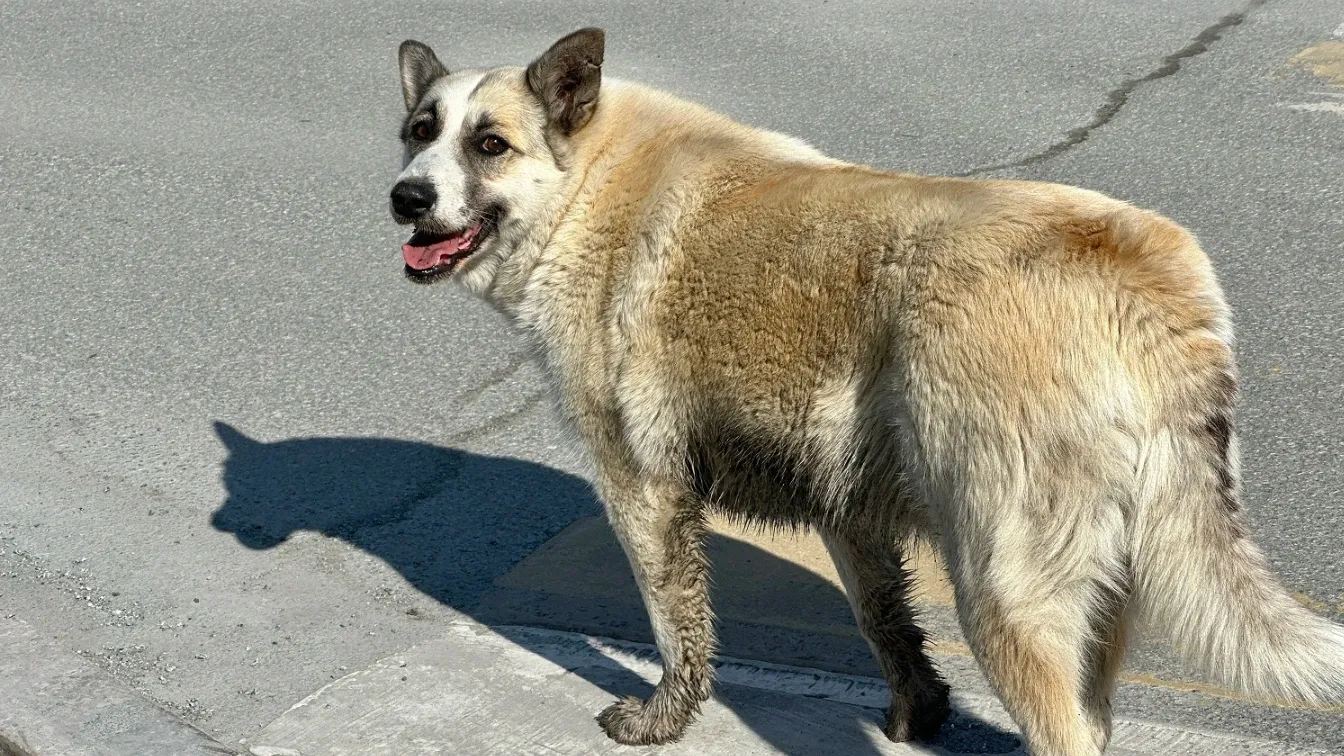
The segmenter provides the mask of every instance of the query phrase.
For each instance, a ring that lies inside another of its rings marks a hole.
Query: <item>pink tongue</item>
[[[474,226],[466,230],[441,241],[425,246],[417,246],[407,243],[402,246],[403,256],[407,265],[416,270],[427,270],[447,261],[471,243],[480,227]]]

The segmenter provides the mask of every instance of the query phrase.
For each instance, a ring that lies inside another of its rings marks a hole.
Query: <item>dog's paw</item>
[[[936,684],[909,697],[893,697],[884,732],[889,739],[895,742],[903,742],[911,740],[930,741],[935,737],[950,713],[948,686],[939,680]]]
[[[666,714],[661,714],[636,697],[627,697],[619,700],[603,711],[597,718],[599,724],[611,739],[626,745],[645,745],[660,744],[675,741],[682,735],[687,723]]]

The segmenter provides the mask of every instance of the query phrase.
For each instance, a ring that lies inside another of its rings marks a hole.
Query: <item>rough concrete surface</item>
[[[653,647],[570,633],[505,626],[491,629],[467,623],[454,625],[446,637],[406,651],[332,683],[294,706],[254,738],[253,756],[419,756],[443,752],[439,744],[451,742],[458,753],[559,754],[587,755],[637,753],[677,756],[746,756],[807,753],[880,754],[1025,754],[1006,713],[983,686],[955,695],[954,709],[937,747],[890,743],[881,732],[882,712],[889,696],[882,680],[727,658],[716,661],[717,692],[687,735],[674,745],[640,748],[617,745],[602,733],[593,716],[617,695],[647,695],[660,674]],[[1283,744],[1151,724],[1118,721],[1109,752],[1120,756],[1144,754],[1200,754],[1204,756],[1293,756],[1309,753]],[[948,675],[957,682],[974,671],[961,664]]]
[[[89,661],[69,653],[30,626],[12,617],[0,618],[0,756],[214,756],[236,753],[149,701]]]

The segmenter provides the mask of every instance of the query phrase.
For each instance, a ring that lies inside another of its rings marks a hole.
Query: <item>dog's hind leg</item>
[[[1129,594],[1128,585],[1120,589],[1105,591],[1092,617],[1092,636],[1085,667],[1086,673],[1084,681],[1085,706],[1094,726],[1108,743],[1112,732],[1112,696],[1125,656],[1130,624],[1128,606]]]
[[[1105,743],[1105,733],[1095,728],[1080,695],[1080,678],[1084,675],[1082,655],[1084,640],[1080,628],[1065,618],[1059,607],[1038,607],[1031,620],[1017,617],[1013,612],[987,598],[980,598],[963,624],[975,656],[1010,713],[1024,732],[1032,756],[1095,756],[1101,753]]]
[[[925,651],[925,634],[915,621],[915,613],[909,601],[911,575],[904,567],[903,556],[896,541],[872,533],[822,528],[821,535],[840,575],[861,632],[871,647],[892,693],[885,733],[892,741],[929,740],[936,734],[949,713],[948,687],[938,674]]]
[[[710,660],[715,645],[713,619],[708,596],[708,566],[703,543],[705,530],[704,507],[700,499],[676,483],[642,483],[632,478],[606,482],[602,487],[609,519],[628,557],[643,596],[663,665],[663,677],[647,702],[631,697],[620,700],[599,714],[599,723],[614,741],[635,745],[665,743],[679,738],[709,696],[712,683]]]
[[[962,628],[978,662],[1025,735],[1033,756],[1097,756],[1109,740],[1109,697],[1123,652],[1123,604],[1113,600],[1124,574],[1117,575],[1117,555],[1123,548],[1123,524],[1102,500],[1082,498],[1066,503],[1040,493],[1002,493],[965,508],[957,530],[945,531],[950,566]],[[974,518],[971,513],[995,513],[993,518]]]

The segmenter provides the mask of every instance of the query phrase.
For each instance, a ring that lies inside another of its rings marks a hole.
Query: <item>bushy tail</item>
[[[1165,433],[1150,441],[1141,478],[1144,484],[1135,524],[1132,553],[1136,609],[1150,628],[1166,632],[1188,663],[1216,677],[1222,683],[1251,695],[1322,705],[1344,704],[1344,628],[1313,614],[1292,598],[1275,578],[1260,550],[1249,540],[1240,506],[1235,437],[1232,433],[1229,406],[1213,414],[1207,425],[1183,438]]]

